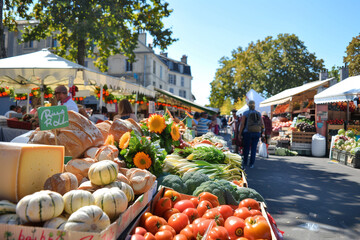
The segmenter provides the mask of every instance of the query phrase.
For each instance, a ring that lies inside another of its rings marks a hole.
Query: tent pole
[[[40,91],[41,93],[41,106],[44,106],[44,90],[45,92],[44,87],[44,79],[41,79]]]
[[[137,105],[138,97],[138,92],[136,92],[135,106],[135,114],[137,117],[138,104]]]
[[[26,113],[29,113],[29,104],[30,98],[29,100],[30,97],[28,92],[27,94],[27,98],[26,109]]]
[[[349,101],[347,101],[347,112],[346,116],[347,124],[350,120],[349,111],[349,104],[350,106]]]
[[[101,83],[100,88],[100,97],[99,108],[99,112],[102,113],[103,98],[103,86]]]

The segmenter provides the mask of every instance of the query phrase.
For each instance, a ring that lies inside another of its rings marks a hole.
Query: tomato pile
[[[208,192],[201,193],[198,197],[194,197],[190,199],[181,199],[181,195],[177,192],[173,190],[166,190],[163,196],[155,204],[154,213],[145,212],[141,217],[139,226],[135,228],[131,240],[193,240],[200,239],[207,233],[206,240],[244,240],[271,239],[271,234],[270,227],[260,211],[260,205],[256,200],[248,198],[241,201],[238,206],[220,205],[216,196]]]

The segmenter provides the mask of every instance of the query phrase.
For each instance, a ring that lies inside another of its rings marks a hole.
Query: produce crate
[[[32,128],[32,124],[29,122],[21,121],[17,120],[7,119],[7,126],[11,128],[23,129],[27,130],[31,130]]]
[[[275,155],[276,146],[274,145],[269,145],[268,147],[268,151],[269,155]]]
[[[348,154],[346,151],[339,151],[338,158],[339,163],[346,165],[347,164],[347,160]]]
[[[347,125],[347,128],[345,129],[353,129],[360,130],[360,125]]]
[[[331,152],[330,160],[331,159],[332,160],[339,161],[339,152],[341,151],[337,150],[339,149],[333,148]]]
[[[280,147],[289,149],[290,147],[290,140],[278,140],[276,146],[276,147]]]
[[[349,153],[347,157],[346,165],[354,168],[360,168],[360,156],[356,156],[352,154]]]
[[[305,143],[293,142],[291,146],[293,150],[294,149],[311,149],[311,143]]]
[[[317,133],[315,132],[297,132],[293,131],[291,135],[291,142],[304,143],[312,143],[312,136]]]
[[[297,155],[304,156],[312,156],[311,151],[311,149],[293,149],[293,148],[290,150],[295,151],[299,154]]]
[[[157,182],[155,182],[149,191],[139,196],[132,205],[130,205],[126,211],[122,213],[116,221],[111,224],[108,228],[104,230],[100,233],[88,232],[66,231],[57,229],[44,228],[36,226],[13,225],[5,224],[0,224],[0,234],[0,239],[5,239],[1,237],[12,236],[7,239],[26,239],[33,240],[37,239],[40,240],[44,239],[48,240],[52,239],[71,240],[116,240],[125,230],[147,205],[153,198],[156,192],[157,186]]]

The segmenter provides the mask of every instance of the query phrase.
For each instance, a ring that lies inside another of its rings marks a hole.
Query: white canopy
[[[360,95],[360,75],[357,76],[349,77],[325,90],[314,96],[314,102],[317,104],[323,104],[331,102],[349,101],[353,101],[354,98]]]
[[[275,105],[287,102],[292,100],[292,97],[303,92],[314,89],[326,84],[330,81],[334,79],[332,78],[328,78],[330,79],[316,81],[304,84],[304,85],[297,87],[285,90],[271,97],[260,103],[260,107]]]
[[[22,86],[29,88],[44,85],[57,85],[62,84],[70,86],[74,85],[85,85],[83,86],[94,85],[101,86],[107,84],[108,87],[112,89],[130,93],[132,92],[136,92],[155,97],[155,93],[154,91],[138,85],[126,82],[122,79],[101,73],[65,59],[56,55],[45,49],[39,51],[31,53],[3,59],[0,60],[0,86],[14,86],[18,88]]]
[[[266,99],[264,98],[258,94],[255,90],[251,89],[251,91],[250,89],[246,95],[246,98],[247,102],[251,100],[255,101],[255,109],[261,113],[264,111],[268,113],[269,114],[271,110],[271,107],[269,106],[264,107],[260,107],[260,102],[264,101]],[[249,109],[247,105],[245,105],[240,109],[238,110],[236,114],[238,115],[242,114]]]

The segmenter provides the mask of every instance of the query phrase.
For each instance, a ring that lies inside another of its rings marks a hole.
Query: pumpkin
[[[52,191],[46,190],[42,190],[33,194],[23,197],[18,203],[16,207],[16,212],[19,216],[21,220],[28,222],[39,222],[46,221],[59,216],[63,212],[64,208],[64,202],[63,198],[59,193]]]
[[[104,186],[108,188],[114,187],[117,187],[124,192],[129,202],[133,201],[135,198],[134,192],[132,188],[129,184],[120,181],[117,181],[110,183],[111,184]]]
[[[89,191],[81,190],[73,190],[68,192],[63,196],[64,202],[64,209],[66,213],[71,214],[77,210],[78,209],[84,206],[94,205],[95,204],[95,200],[93,196]]]
[[[89,206],[85,206],[79,209],[75,212],[71,214],[68,220],[65,224],[64,229],[66,231],[71,231],[92,232],[100,232],[105,229],[110,225],[110,220],[108,216],[103,211],[100,207],[93,205]]]
[[[93,195],[95,199],[95,204],[101,208],[109,217],[111,220],[115,219],[123,212],[127,209],[128,204],[128,200],[125,193],[117,187],[113,187],[111,188],[103,188],[96,190],[93,194]]]
[[[77,189],[78,185],[78,180],[76,176],[72,173],[68,172],[63,172],[65,173],[59,173],[55,174],[47,179],[45,182],[44,186],[44,190],[49,190],[57,192],[63,195],[67,192],[71,190]]]
[[[21,224],[21,222],[20,217],[16,214],[12,213],[8,214],[6,214],[0,215],[0,224],[19,225]]]
[[[58,229],[63,230],[66,222],[67,222],[67,218],[63,217],[64,216],[60,216],[49,220],[44,223],[43,227],[46,228]]]
[[[7,200],[1,200],[0,203],[0,215],[2,214],[15,213],[16,211],[16,204],[13,203]]]
[[[110,160],[102,160],[104,161],[97,162],[91,165],[89,169],[88,176],[88,177],[93,184],[98,185],[105,185],[109,184],[115,180],[118,174],[118,165],[112,161]]]

